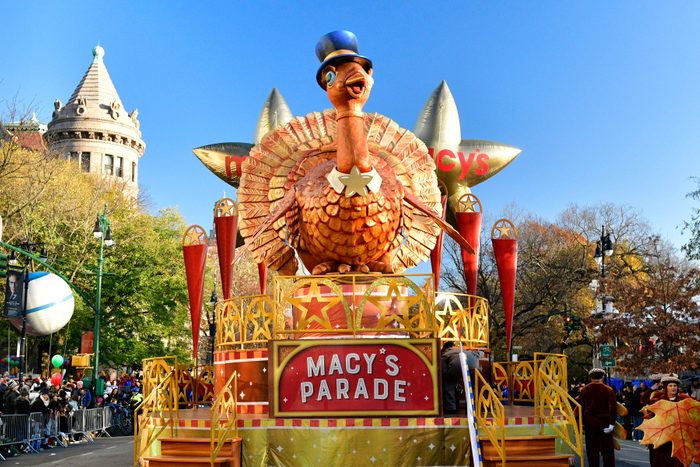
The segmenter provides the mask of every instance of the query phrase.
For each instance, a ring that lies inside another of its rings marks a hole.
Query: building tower
[[[109,179],[123,184],[126,193],[135,198],[138,193],[138,163],[145,150],[145,145],[141,137],[140,124],[138,118],[138,109],[127,114],[114,86],[104,63],[104,49],[98,45],[93,50],[93,59],[92,63],[66,104],[62,105],[60,100],[55,101],[52,119],[44,136],[49,150],[63,155],[70,160],[74,160],[83,172],[99,174]]]

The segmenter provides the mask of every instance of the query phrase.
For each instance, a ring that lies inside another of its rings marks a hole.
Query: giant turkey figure
[[[434,164],[425,146],[414,134],[380,114],[364,114],[362,110],[372,87],[372,62],[359,54],[356,37],[350,31],[335,31],[322,37],[315,50],[321,62],[316,77],[335,109],[296,118],[270,132],[252,150],[243,166],[239,191],[241,232],[257,261],[286,274],[295,274],[298,269],[297,257],[312,274],[359,272],[398,273],[425,260],[434,246],[441,226],[465,248],[473,251],[470,245],[450,226],[440,218],[440,197]]]

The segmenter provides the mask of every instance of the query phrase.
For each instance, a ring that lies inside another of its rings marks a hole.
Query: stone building
[[[140,124],[138,118],[138,110],[127,113],[110,77],[104,62],[104,49],[97,45],[93,50],[93,61],[82,79],[65,105],[58,99],[54,104],[55,109],[44,137],[49,150],[63,155],[70,160],[74,159],[81,171],[101,175],[123,185],[126,192],[135,197],[138,193],[138,159],[144,154],[145,144],[141,137]]]

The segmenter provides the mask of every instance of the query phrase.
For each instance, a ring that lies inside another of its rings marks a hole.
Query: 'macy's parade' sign
[[[274,370],[270,376],[275,379],[270,386],[276,388],[270,404],[275,416],[313,416],[317,414],[332,415],[377,415],[381,414],[408,415],[433,415],[438,413],[439,402],[437,374],[437,343],[433,340],[404,340],[363,339],[337,341],[329,340],[273,341],[271,352]]]

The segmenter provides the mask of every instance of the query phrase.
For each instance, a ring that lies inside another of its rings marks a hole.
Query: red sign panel
[[[436,340],[385,339],[370,340],[343,340],[276,341],[272,343],[274,390],[272,405],[276,416],[378,415],[382,414],[427,415],[437,414],[439,398],[437,390]]]
[[[93,353],[93,347],[94,331],[84,331],[81,336],[80,353],[85,354]]]

